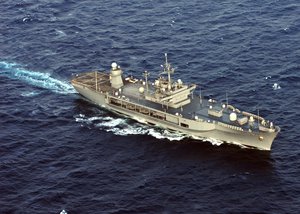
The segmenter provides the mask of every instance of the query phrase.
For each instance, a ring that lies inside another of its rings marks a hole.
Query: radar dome
[[[249,122],[253,123],[254,122],[254,118],[255,117],[251,116],[250,115]]]
[[[233,112],[229,115],[230,122],[231,121],[236,121],[237,119],[237,114]]]
[[[144,93],[144,89],[145,91],[144,87],[140,87],[139,90],[140,93]]]
[[[182,81],[183,80],[179,79],[177,81],[180,87],[183,83]]]
[[[111,65],[112,69],[114,70],[118,68],[118,66],[116,62],[113,62]]]

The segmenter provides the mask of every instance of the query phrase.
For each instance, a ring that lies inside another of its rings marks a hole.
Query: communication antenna
[[[228,92],[226,90],[226,106],[228,106]]]
[[[260,128],[259,130],[260,127],[260,123],[259,118],[260,118],[259,113],[260,115],[259,108],[257,108],[257,113],[258,119],[257,117],[258,123],[258,132],[260,132]]]
[[[202,104],[202,90],[200,86],[200,95],[199,93],[200,101],[201,106]]]

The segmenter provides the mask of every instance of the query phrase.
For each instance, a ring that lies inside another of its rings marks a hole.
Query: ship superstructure
[[[155,125],[168,130],[181,132],[189,136],[193,136],[201,139],[206,138],[211,138],[229,143],[233,143],[265,150],[270,150],[273,141],[281,129],[262,117],[258,115],[242,111],[227,103],[220,103],[213,99],[207,99],[201,96],[194,95],[196,84],[184,84],[182,80],[172,80],[171,76],[174,72],[174,69],[168,61],[167,54],[165,54],[165,63],[163,66],[163,71],[153,83],[148,80],[149,72],[144,71],[144,79],[137,79],[132,76],[124,77],[123,72],[117,63],[112,63],[110,73],[95,71],[88,72],[76,75],[71,82],[75,89],[83,96],[97,105],[114,112],[120,113],[139,121],[143,121],[151,125]]]

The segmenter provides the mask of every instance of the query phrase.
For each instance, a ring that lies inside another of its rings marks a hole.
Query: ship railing
[[[88,88],[92,88],[92,85],[83,83],[79,81],[78,81],[75,79],[73,79],[72,82],[77,84]]]
[[[247,116],[251,117],[249,116],[251,116],[255,119],[262,121],[264,120],[264,118],[260,116],[247,112],[243,111],[242,114],[242,115]]]
[[[228,104],[227,107],[227,108],[232,110],[233,111],[238,112],[236,113],[241,113],[241,111],[233,106]]]
[[[275,129],[272,129],[259,125],[259,131],[268,132],[275,132]]]
[[[80,77],[78,78],[74,78],[72,81],[72,82],[90,89],[97,91],[104,92],[109,91],[111,87],[110,88],[109,84],[108,84],[110,80],[108,79],[101,79],[97,78],[97,82],[95,78],[83,79],[79,79]],[[82,77],[84,77],[83,75]]]
[[[260,120],[261,122],[266,120],[262,117],[258,115],[255,115],[255,114],[244,111],[242,111],[242,112],[231,105],[227,105],[228,108],[232,110],[238,112],[236,113],[241,113],[243,116],[252,117],[258,121],[260,127],[261,126],[265,128],[265,129],[269,129],[267,125],[260,124]]]
[[[239,127],[232,125],[226,124],[221,122],[217,122],[217,124],[224,127],[229,128],[235,130],[242,131],[244,130],[240,127]]]

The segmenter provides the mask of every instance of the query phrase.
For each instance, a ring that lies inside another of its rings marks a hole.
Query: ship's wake
[[[76,93],[74,89],[71,84],[66,81],[59,80],[52,77],[51,78],[51,74],[27,70],[22,68],[21,66],[15,63],[10,63],[2,61],[0,61],[0,75],[2,75],[12,79],[17,79],[27,83],[34,86],[50,90],[59,93],[63,94]]]
[[[108,116],[100,117],[102,116],[94,117],[89,117],[83,114],[75,115],[75,120],[80,123],[84,126],[91,128],[98,128],[105,131],[115,133],[113,134],[122,136],[135,135],[148,135],[156,138],[157,139],[167,139],[170,141],[179,141],[185,138],[190,138],[208,142],[215,146],[219,146],[224,142],[214,139],[208,138],[201,138],[193,136],[188,136],[178,132],[172,132],[168,130],[160,128],[155,126],[155,127],[144,124],[136,122],[133,122],[132,119],[122,118],[115,118]]]

